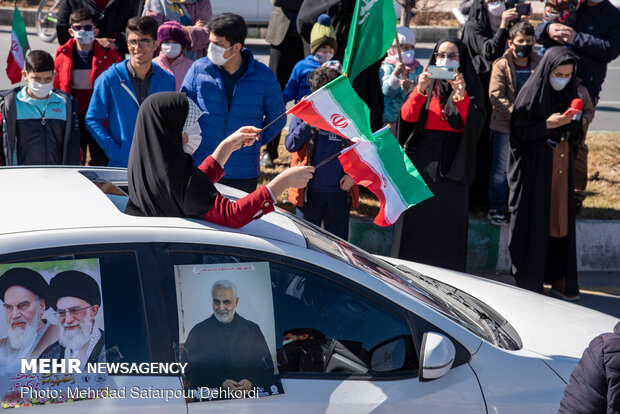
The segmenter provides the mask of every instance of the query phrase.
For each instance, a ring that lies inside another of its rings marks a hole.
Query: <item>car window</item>
[[[98,251],[102,247],[92,246],[77,246],[52,249],[47,249],[0,256],[0,264],[3,270],[36,262],[40,268],[53,269],[57,266],[59,270],[75,268],[73,264],[94,263],[100,278],[101,306],[104,310],[105,316],[101,329],[104,333],[104,346],[102,350],[107,362],[146,362],[150,361],[143,301],[136,256],[136,252],[115,246],[106,246],[104,251]],[[50,316],[50,323],[59,324],[58,316]]]
[[[179,324],[178,319],[178,294],[174,279],[174,269],[188,265],[208,265],[233,263],[264,264],[268,266],[275,319],[276,360],[279,373],[286,377],[329,377],[340,378],[344,375],[348,378],[363,377],[414,376],[418,367],[418,359],[406,312],[366,289],[324,269],[291,258],[243,249],[228,250],[219,246],[193,245],[168,245],[161,248],[170,261],[157,266],[161,271],[160,281],[167,308],[169,328],[178,341]],[[202,306],[206,316],[213,313],[212,297],[205,297]],[[243,315],[251,319],[254,315]]]

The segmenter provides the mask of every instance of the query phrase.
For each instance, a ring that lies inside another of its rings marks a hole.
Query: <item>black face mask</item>
[[[523,58],[524,57],[528,57],[532,50],[533,45],[516,45],[515,43],[514,48],[515,54],[519,57]]]

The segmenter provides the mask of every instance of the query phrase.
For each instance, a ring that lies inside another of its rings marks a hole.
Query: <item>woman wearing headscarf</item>
[[[238,228],[261,216],[274,210],[275,197],[289,187],[305,187],[313,172],[314,167],[293,167],[280,174],[269,183],[235,202],[230,201],[219,193],[214,185],[224,174],[223,166],[234,150],[254,144],[259,129],[252,127],[243,127],[222,141],[212,154],[197,169],[191,155],[201,142],[198,120],[204,113],[184,93],[164,92],[151,95],[143,103],[138,114],[128,165],[129,194],[130,198],[126,212],[132,215],[198,218],[226,226]]]
[[[551,283],[556,293],[566,299],[575,300],[579,294],[576,259],[574,185],[574,161],[578,145],[584,138],[584,129],[594,116],[594,109],[589,94],[574,75],[576,67],[576,57],[569,49],[562,47],[552,47],[547,50],[537,68],[522,88],[517,97],[511,118],[511,149],[508,163],[509,205],[511,214],[509,250],[511,255],[513,272],[518,286],[539,293],[543,293],[543,282]],[[564,114],[575,98],[583,99],[583,114],[575,116]]]
[[[466,263],[469,198],[468,188],[473,179],[475,168],[475,147],[484,123],[485,115],[481,85],[463,43],[454,37],[438,41],[428,64],[456,68],[456,74],[453,80],[432,79],[427,67],[417,80],[417,84],[401,108],[398,130],[399,141],[433,193],[433,197],[407,210],[394,228],[393,254],[401,258],[461,271],[465,270]]]
[[[502,56],[505,51],[511,22],[520,18],[514,8],[506,9],[504,0],[474,0],[470,11],[469,18],[464,28],[462,38],[472,59],[473,66],[481,81],[484,93],[484,103],[487,117],[477,149],[477,161],[475,179],[472,185],[471,192],[473,200],[478,207],[483,207],[486,211],[488,196],[488,186],[492,161],[492,149],[489,126],[492,109],[488,94],[492,65],[494,61]]]

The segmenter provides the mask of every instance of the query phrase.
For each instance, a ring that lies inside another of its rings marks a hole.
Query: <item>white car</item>
[[[267,25],[273,8],[273,3],[269,0],[211,0],[212,10],[214,16],[226,12],[234,13],[242,16],[248,24]]]
[[[0,167],[0,268],[25,266],[56,273],[77,263],[97,263],[105,318],[105,347],[108,360],[127,362],[174,362],[181,343],[179,321],[182,313],[211,312],[211,298],[180,309],[181,294],[176,273],[184,266],[196,269],[258,268],[257,262],[268,269],[270,294],[251,298],[273,306],[273,335],[261,327],[268,342],[276,343],[283,393],[254,399],[232,399],[221,401],[170,399],[152,393],[140,398],[99,398],[42,407],[21,407],[26,412],[42,409],[50,413],[200,413],[204,412],[335,413],[556,413],[571,371],[592,337],[611,330],[618,321],[609,315],[478,277],[391,258],[380,258],[369,254],[285,212],[276,211],[237,230],[194,219],[137,217],[123,213],[128,200],[126,169],[62,167]],[[282,368],[284,332],[298,328],[311,328],[324,334],[320,342],[318,365]],[[114,387],[183,391],[183,379],[178,375],[110,375],[107,383]],[[234,198],[241,193],[221,185],[219,191]],[[244,317],[258,318],[262,315],[244,312]],[[242,303],[253,294],[240,294]],[[0,377],[0,387],[9,386]]]

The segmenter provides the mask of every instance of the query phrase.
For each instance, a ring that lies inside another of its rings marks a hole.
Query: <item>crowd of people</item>
[[[23,74],[26,85],[0,92],[1,138],[0,165],[55,164],[129,167],[131,214],[197,217],[236,227],[272,210],[277,196],[289,187],[288,197],[298,215],[347,240],[349,211],[358,201],[358,188],[334,158],[315,171],[314,166],[348,146],[348,141],[292,117],[284,145],[292,155],[291,168],[257,190],[259,173],[277,159],[280,135],[286,124],[285,104],[300,100],[339,76],[355,1],[324,0],[276,0],[265,38],[270,45],[270,66],[262,65],[245,46],[247,27],[243,17],[230,13],[213,16],[209,0],[147,0],[142,11],[133,0],[64,0],[58,16],[58,47],[55,57],[37,49],[26,56]],[[620,54],[620,12],[607,0],[586,0],[582,2],[545,2],[543,22],[535,27],[529,23],[531,11],[506,5],[503,0],[472,0],[462,39],[446,38],[437,43],[426,67],[415,58],[415,32],[399,25],[394,43],[385,57],[361,72],[352,85],[369,107],[373,131],[388,124],[435,196],[408,210],[394,226],[393,255],[460,271],[465,271],[469,207],[487,206],[490,223],[510,226],[510,253],[518,286],[543,293],[543,282],[552,283],[554,292],[566,299],[578,298],[575,246],[575,217],[583,202],[587,171],[587,147],[585,139],[609,64]],[[226,200],[212,185],[217,181],[250,193],[236,204]],[[431,70],[434,66],[447,67],[454,75],[444,80]]]

